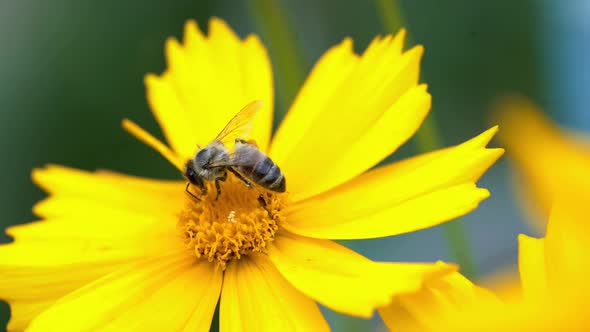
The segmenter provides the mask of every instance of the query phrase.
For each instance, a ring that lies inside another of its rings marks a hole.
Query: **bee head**
[[[184,176],[188,179],[191,184],[196,185],[200,187],[202,187],[204,183],[203,184],[203,179],[200,177],[196,171],[193,166],[193,162],[194,161],[190,160],[185,164],[184,172]]]

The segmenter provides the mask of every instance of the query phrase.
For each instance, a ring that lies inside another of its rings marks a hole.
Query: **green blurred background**
[[[196,18],[203,30],[210,16],[223,17],[242,37],[254,31],[268,44],[274,38],[267,20],[275,5],[282,10],[282,16],[272,15],[272,24],[289,24],[297,50],[290,53],[292,68],[302,68],[289,76],[277,78],[278,90],[277,121],[281,118],[291,94],[289,88],[305,75],[322,52],[347,36],[353,37],[357,51],[361,52],[375,35],[387,32],[375,1],[298,0],[264,1],[151,1],[0,0],[0,162],[2,227],[34,220],[30,207],[45,195],[30,182],[30,170],[48,163],[56,163],[89,170],[108,169],[151,177],[178,178],[178,174],[161,158],[121,130],[119,121],[124,117],[132,118],[151,132],[160,133],[146,103],[143,76],[147,72],[161,73],[165,68],[164,43],[167,36],[180,36],[186,19]],[[474,136],[489,127],[487,110],[494,98],[506,92],[521,92],[543,102],[548,101],[544,55],[546,34],[540,1],[399,0],[400,13],[414,43],[424,44],[426,50],[422,67],[422,81],[428,83],[433,99],[432,112],[444,145],[456,144]],[[492,195],[478,210],[463,218],[470,243],[473,248],[479,278],[516,261],[516,233],[529,232],[509,186],[509,170],[504,159],[483,177],[481,185],[491,189]],[[432,261],[439,259],[453,260],[444,230],[437,228],[393,238],[345,243],[368,256],[377,260]],[[363,321],[330,313],[330,323],[338,330],[379,328],[379,320]],[[270,54],[276,69],[286,50],[279,44],[271,43]],[[416,144],[412,140],[392,158],[397,159],[416,153]],[[5,326],[10,311],[4,303],[0,315],[0,326]],[[5,243],[11,239],[2,235]]]

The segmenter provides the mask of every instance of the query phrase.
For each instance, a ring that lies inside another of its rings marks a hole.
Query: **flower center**
[[[210,262],[216,262],[219,267],[224,270],[228,261],[239,258],[252,252],[265,252],[268,241],[273,241],[275,233],[283,216],[282,212],[285,206],[285,195],[267,191],[258,187],[249,188],[241,181],[229,173],[227,181],[221,183],[221,193],[216,201],[216,190],[213,182],[207,184],[209,193],[201,198],[199,189],[191,185],[190,189],[201,201],[187,195],[185,205],[179,216],[178,226],[187,247],[195,253],[196,257],[206,259]]]

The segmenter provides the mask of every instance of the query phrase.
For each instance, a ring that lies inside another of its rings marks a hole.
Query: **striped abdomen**
[[[285,192],[286,188],[286,183],[284,175],[276,164],[268,157],[253,145],[249,144],[237,144],[235,152],[233,156],[236,165],[236,169],[244,176],[250,179],[257,184],[267,189],[278,192]]]

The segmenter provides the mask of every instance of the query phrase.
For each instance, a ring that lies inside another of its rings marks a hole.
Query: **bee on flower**
[[[111,172],[90,172],[52,165],[33,171],[33,180],[50,195],[33,208],[40,221],[8,228],[15,242],[0,246],[0,297],[10,302],[12,314],[8,329],[79,331],[99,329],[189,331],[208,331],[218,304],[220,331],[310,331],[330,329],[317,303],[340,313],[369,318],[375,309],[389,304],[396,296],[420,289],[425,282],[451,273],[456,267],[441,263],[373,262],[332,240],[378,238],[410,232],[440,224],[474,210],[490,193],[475,183],[504,151],[485,147],[498,129],[491,129],[462,144],[373,169],[415,133],[430,109],[430,96],[424,84],[419,84],[419,65],[423,49],[419,46],[403,51],[404,32],[374,39],[362,56],[354,53],[350,38],[327,51],[316,64],[276,133],[271,137],[274,92],[270,63],[265,49],[256,36],[240,39],[222,20],[211,19],[207,36],[191,20],[186,24],[183,44],[171,38],[165,43],[168,67],[161,75],[148,74],[145,79],[149,104],[166,138],[166,145],[127,119],[123,128],[166,158],[187,180],[168,181],[142,178]],[[247,117],[249,131],[228,131],[239,135],[217,159],[203,154],[241,109],[259,99],[255,114]],[[261,152],[248,164],[237,155],[244,148]],[[255,172],[263,169],[261,155],[273,162],[264,176]],[[213,166],[202,161],[223,160]]]

